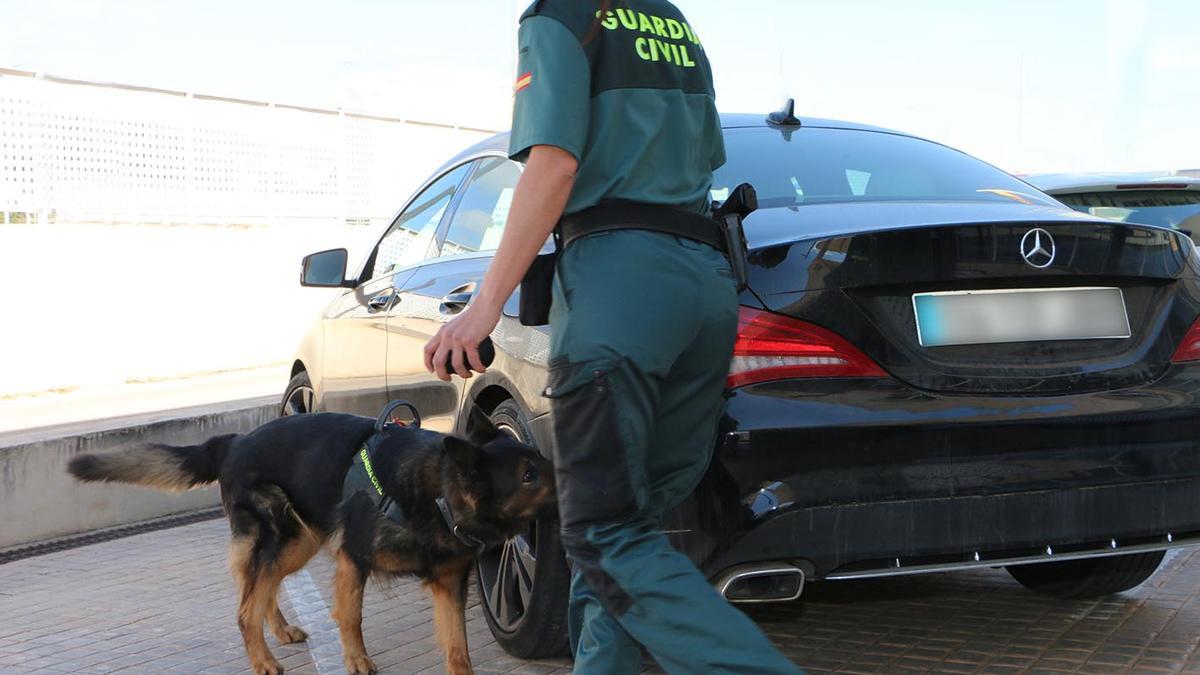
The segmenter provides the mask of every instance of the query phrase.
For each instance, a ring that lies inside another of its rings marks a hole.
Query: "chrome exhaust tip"
[[[802,569],[786,562],[763,562],[736,566],[727,570],[719,576],[715,586],[719,593],[729,602],[736,603],[784,602],[798,599],[802,593],[806,575]]]

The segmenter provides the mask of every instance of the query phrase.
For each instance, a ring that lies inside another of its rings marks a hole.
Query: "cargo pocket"
[[[621,520],[635,514],[638,508],[630,474],[629,448],[621,428],[611,377],[618,364],[614,358],[573,363],[565,361],[552,365],[544,395],[551,400],[555,438],[555,466],[560,518],[563,528]]]

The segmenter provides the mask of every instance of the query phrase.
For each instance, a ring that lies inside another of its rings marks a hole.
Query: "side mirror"
[[[332,249],[308,255],[303,259],[300,285],[307,287],[330,287],[335,288],[346,287],[353,288],[355,282],[346,280],[345,276],[348,254],[347,249]]]

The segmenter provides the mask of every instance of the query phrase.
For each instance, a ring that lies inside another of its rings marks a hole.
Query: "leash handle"
[[[388,423],[393,412],[398,408],[405,407],[411,412],[413,419],[412,423],[408,425],[419,429],[421,425],[421,417],[416,407],[410,402],[406,400],[397,400],[391,402],[385,407],[375,423],[375,432],[380,433]]]

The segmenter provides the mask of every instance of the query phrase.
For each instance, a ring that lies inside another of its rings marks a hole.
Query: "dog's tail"
[[[174,446],[162,444],[146,444],[111,453],[78,455],[69,462],[68,471],[78,479],[87,482],[116,482],[136,484],[176,492],[215,482],[219,478],[220,468],[237,433],[214,437],[197,446]]]

